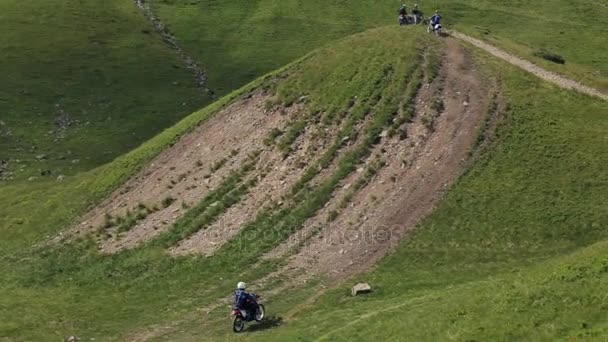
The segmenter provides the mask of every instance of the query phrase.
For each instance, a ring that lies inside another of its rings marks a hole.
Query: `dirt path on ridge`
[[[555,73],[542,68],[528,61],[518,57],[483,41],[455,31],[450,31],[447,33],[456,38],[469,43],[489,53],[494,56],[499,58],[530,73],[531,73],[544,80],[565,89],[573,90],[608,101],[608,95],[598,90],[580,83],[576,81],[566,78]]]

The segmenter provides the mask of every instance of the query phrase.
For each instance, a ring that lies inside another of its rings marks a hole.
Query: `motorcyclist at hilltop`
[[[418,4],[416,4],[413,6],[412,13],[413,15],[418,17],[422,17],[422,11],[419,9]]]
[[[405,4],[402,4],[402,5],[399,10],[399,12],[398,10],[399,15],[406,16],[407,14],[407,8]]]
[[[433,26],[434,27],[441,24],[441,18],[442,20],[441,14],[440,16],[438,9],[433,16],[431,18],[431,23]]]
[[[419,9],[418,4],[414,4],[412,11],[412,14],[414,18],[414,23],[417,24],[423,20],[423,12]]]
[[[256,297],[251,294],[246,292],[246,284],[243,282],[239,282],[237,285],[237,289],[234,294],[234,307],[240,310],[245,310],[247,313],[247,318],[249,319],[255,314],[256,308]]]

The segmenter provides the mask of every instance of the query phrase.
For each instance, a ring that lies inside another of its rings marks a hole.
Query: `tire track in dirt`
[[[528,61],[518,57],[483,41],[455,31],[449,31],[448,34],[456,38],[469,43],[489,53],[494,56],[499,58],[532,74],[546,81],[565,89],[578,91],[579,92],[608,101],[608,95],[594,88],[584,85],[579,82],[566,78],[555,73],[542,68]]]
[[[294,167],[291,159],[283,161],[280,152],[272,151],[260,157],[267,160],[263,162],[264,167],[272,167],[274,171],[262,178],[242,201],[230,208],[214,223],[208,227],[199,231],[169,250],[172,255],[179,256],[194,254],[199,254],[209,257],[240,232],[246,223],[254,219],[261,208],[272,203],[282,203],[280,200],[298,179],[303,171]]]
[[[289,258],[284,269],[288,274],[296,270],[309,276],[324,275],[332,279],[341,279],[368,269],[397,245],[424,217],[430,213],[460,173],[469,151],[473,147],[491,98],[489,89],[485,89],[468,53],[456,40],[448,39],[446,43],[446,53],[439,79],[432,85],[424,85],[417,97],[415,121],[408,126],[408,138],[402,142],[398,137],[385,137],[380,145],[376,146],[372,155],[380,155],[387,163],[368,184],[357,192],[346,208],[339,212],[336,218],[327,223],[325,209],[307,224],[322,226],[317,239],[311,239],[294,255]],[[289,246],[280,246],[268,256],[282,256]],[[329,205],[334,209],[341,198],[334,197]],[[441,108],[434,109],[436,101],[442,102]],[[309,239],[309,233],[303,239]]]
[[[227,211],[211,226],[198,232],[170,250],[171,254],[176,255],[200,254],[210,257],[234,237],[240,233],[247,223],[253,221],[261,211],[260,209],[273,205],[280,207],[288,206],[292,200],[290,193],[306,171],[305,165],[313,165],[321,154],[325,153],[338,133],[339,126],[324,127],[319,123],[310,122],[306,127],[304,131],[294,142],[291,147],[292,151],[286,156],[278,148],[268,147],[260,157],[265,165],[256,172],[263,178],[249,193],[243,200]],[[323,137],[317,136],[319,130],[324,130],[327,134]],[[288,127],[282,127],[284,132]]]

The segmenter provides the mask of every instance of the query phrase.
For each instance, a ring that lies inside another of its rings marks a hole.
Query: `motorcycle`
[[[406,25],[416,24],[416,17],[413,15],[404,15],[400,14],[398,18],[400,27],[401,26]]]
[[[251,295],[256,299],[252,302],[255,311],[252,313],[248,312],[245,310],[241,310],[237,308],[233,308],[232,312],[233,320],[233,330],[236,334],[242,332],[245,328],[245,323],[254,321],[258,322],[262,321],[265,315],[265,308],[263,304],[259,303],[260,296],[253,294]]]
[[[413,12],[412,16],[413,20],[413,24],[416,25],[420,23],[424,23],[425,21],[423,14],[421,11],[416,11],[418,12]]]
[[[443,28],[441,24],[434,24],[430,22],[427,29],[428,33],[436,33],[434,34],[438,37],[441,37]]]

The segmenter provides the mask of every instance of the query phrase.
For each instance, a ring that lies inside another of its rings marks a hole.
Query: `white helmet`
[[[246,283],[242,282],[239,282],[237,285],[237,289],[241,290],[245,290],[246,288]]]

